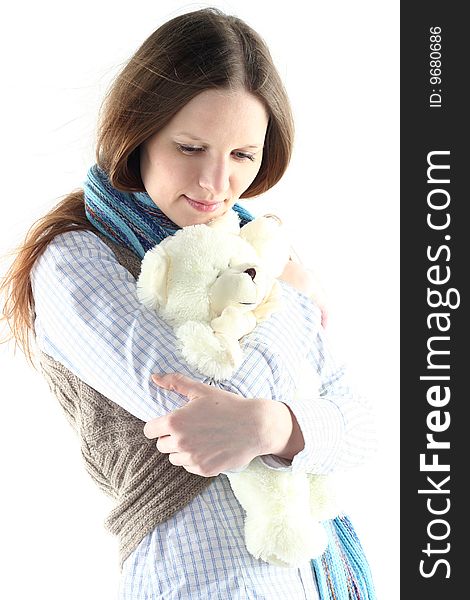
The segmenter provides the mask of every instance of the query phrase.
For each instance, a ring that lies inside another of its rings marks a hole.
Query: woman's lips
[[[223,202],[210,203],[200,202],[192,199],[184,195],[184,197],[190,206],[191,206],[197,210],[203,212],[213,212],[217,210],[223,203]]]

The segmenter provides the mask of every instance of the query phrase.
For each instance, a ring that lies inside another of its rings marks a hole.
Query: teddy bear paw
[[[237,340],[232,340],[228,337],[221,334],[216,334],[209,325],[193,321],[188,321],[176,329],[175,333],[180,343],[181,352],[187,363],[202,373],[216,380],[221,380],[229,378],[240,364],[242,357],[242,351]]]

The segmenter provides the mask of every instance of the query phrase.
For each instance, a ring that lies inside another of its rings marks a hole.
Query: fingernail
[[[163,374],[152,374],[151,377],[154,382],[156,382],[160,381],[163,376]]]

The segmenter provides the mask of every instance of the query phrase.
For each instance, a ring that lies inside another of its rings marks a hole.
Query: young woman
[[[293,140],[293,124],[288,99],[268,50],[259,35],[239,19],[210,8],[176,17],[159,28],[144,42],[117,77],[104,103],[99,124],[95,164],[90,168],[83,189],[73,192],[31,229],[5,281],[5,313],[15,337],[31,359],[33,343],[43,373],[78,433],[87,470],[104,491],[116,498],[116,506],[107,520],[108,529],[119,536],[122,571],[121,599],[185,598],[238,599],[374,598],[367,564],[347,517],[325,523],[331,542],[323,557],[298,569],[286,569],[252,558],[244,545],[243,512],[222,472],[242,467],[259,455],[268,467],[323,474],[362,463],[374,447],[368,406],[350,390],[343,367],[336,365],[325,340],[320,309],[309,300],[310,280],[301,266],[290,260],[283,274],[283,299],[290,318],[263,324],[264,342],[245,336],[243,363],[231,380],[211,386],[179,358],[172,329],[137,301],[135,291],[140,262],[146,250],[183,226],[207,222],[233,208],[246,223],[251,217],[236,201],[262,194],[278,182],[290,162]],[[307,356],[321,377],[321,391],[294,401],[298,366]]]

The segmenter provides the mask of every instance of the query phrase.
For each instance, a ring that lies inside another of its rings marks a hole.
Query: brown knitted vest
[[[68,419],[80,437],[81,451],[87,471],[102,490],[116,500],[116,505],[105,521],[105,527],[119,538],[120,566],[148,533],[186,505],[215,479],[206,478],[188,472],[182,467],[175,466],[170,463],[166,454],[162,454],[155,448],[155,440],[148,440],[143,433],[144,423],[86,384],[61,364],[43,352],[38,351],[40,366],[51,390],[58,399]],[[134,278],[138,277],[141,263],[138,257],[127,249],[114,243],[95,229],[96,234],[112,249],[119,263],[130,271]]]

